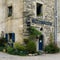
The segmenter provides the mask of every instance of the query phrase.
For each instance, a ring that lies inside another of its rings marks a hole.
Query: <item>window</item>
[[[12,33],[9,33],[9,39],[12,39]]]
[[[8,9],[8,17],[12,16],[12,6],[9,6]]]
[[[36,9],[37,13],[37,16],[42,16],[42,4],[38,3],[37,4],[37,9],[36,7],[37,11]]]
[[[5,37],[8,42],[11,40],[14,42],[15,42],[15,33],[6,33]]]
[[[15,33],[9,33],[9,41],[11,38],[14,43],[15,41]]]

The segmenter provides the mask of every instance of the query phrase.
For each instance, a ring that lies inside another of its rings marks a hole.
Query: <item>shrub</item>
[[[59,52],[59,48],[53,43],[48,44],[50,45],[46,45],[44,51],[47,53],[55,53]]]
[[[19,54],[21,56],[26,56],[28,53],[25,51],[20,51]]]
[[[50,35],[49,40],[49,44],[45,46],[44,51],[47,53],[55,53],[59,52],[59,48],[57,46],[54,42],[53,36],[51,32]]]
[[[13,47],[8,46],[7,49],[7,53],[12,54],[14,54],[15,50]]]
[[[26,48],[27,47],[19,43],[15,43],[14,47],[15,49],[15,54],[18,55],[23,56],[27,54]]]
[[[7,45],[7,42],[5,38],[0,38],[0,51],[4,51],[2,50],[5,49],[6,43]]]
[[[15,55],[25,56],[27,54],[26,49],[26,47],[25,46],[20,44],[21,43],[15,43],[14,47],[8,46],[7,49],[7,53]]]
[[[29,41],[29,39],[24,39],[24,43],[27,44]]]
[[[0,51],[3,51],[4,47],[2,46],[0,46]]]
[[[36,51],[36,45],[34,41],[29,41],[27,45],[26,46],[28,52],[31,53],[35,53]]]
[[[20,51],[25,51],[26,49],[27,48],[23,45],[19,43],[15,43],[14,47],[16,47],[14,48]]]
[[[8,41],[4,38],[0,38],[0,46],[5,46],[5,45],[7,42]]]

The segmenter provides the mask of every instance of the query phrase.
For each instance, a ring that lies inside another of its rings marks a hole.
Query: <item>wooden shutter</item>
[[[12,33],[12,41],[15,42],[15,33]]]

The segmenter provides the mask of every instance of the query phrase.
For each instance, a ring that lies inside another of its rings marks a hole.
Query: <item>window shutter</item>
[[[15,33],[12,33],[12,41],[15,42]]]
[[[8,42],[8,34],[6,32],[5,37]]]

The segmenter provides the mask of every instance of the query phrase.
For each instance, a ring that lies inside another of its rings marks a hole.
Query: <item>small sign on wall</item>
[[[52,23],[47,21],[40,20],[36,19],[32,19],[32,23],[39,24],[43,24],[52,26]]]

